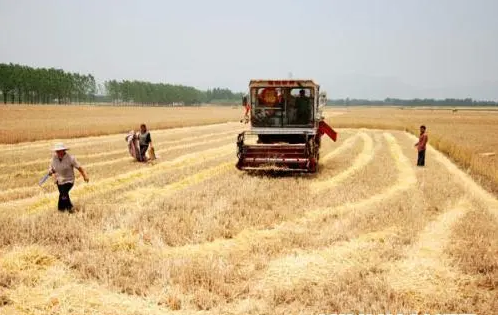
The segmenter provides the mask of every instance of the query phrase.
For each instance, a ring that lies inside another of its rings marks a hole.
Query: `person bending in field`
[[[140,132],[138,133],[139,143],[140,152],[139,157],[139,161],[143,162],[147,161],[146,153],[150,145],[151,150],[153,147],[150,133],[147,129],[146,125],[141,123],[140,128]]]
[[[75,168],[80,172],[86,182],[88,182],[89,178],[84,169],[80,165],[75,157],[66,153],[67,148],[61,143],[57,143],[54,147],[52,151],[56,151],[49,166],[49,174],[53,176],[58,187],[59,193],[58,206],[58,210],[62,212],[66,210],[71,211],[74,209],[69,196],[69,192],[72,188],[75,180],[74,169]]]
[[[418,152],[417,166],[425,166],[425,159],[426,145],[428,141],[428,137],[426,133],[426,128],[423,124],[421,127],[420,125],[420,131],[419,140],[415,145],[416,148],[417,146]]]

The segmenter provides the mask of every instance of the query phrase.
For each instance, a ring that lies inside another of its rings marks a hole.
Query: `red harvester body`
[[[239,134],[237,141],[237,168],[241,170],[260,169],[271,169],[301,171],[313,173],[317,171],[321,138],[326,133],[333,141],[337,141],[337,134],[324,120],[321,111],[326,102],[326,94],[319,91],[320,86],[311,80],[290,80],[251,80],[249,85],[250,95],[243,100],[247,115],[246,122],[250,122],[250,129]]]

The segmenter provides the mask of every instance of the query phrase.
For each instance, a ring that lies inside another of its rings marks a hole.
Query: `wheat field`
[[[405,131],[386,128],[368,129],[357,126],[340,126],[338,142],[323,138],[319,173],[312,175],[251,174],[235,169],[236,134],[248,127],[235,121],[196,126],[195,118],[188,116],[192,126],[151,131],[158,159],[148,164],[135,163],[127,152],[123,134],[112,134],[94,137],[63,139],[90,175],[90,183],[84,183],[78,173],[71,197],[77,210],[74,214],[58,213],[56,187],[49,181],[41,188],[36,185],[48,166],[52,140],[0,145],[0,314],[310,314],[333,313],[458,313],[495,314],[498,307],[498,200],[437,150],[428,147],[426,168],[416,168],[415,137]],[[330,110],[328,120],[335,121],[346,115],[336,116]],[[196,116],[201,125],[205,117]]]
[[[337,119],[333,119],[331,123],[341,127],[347,127],[403,130],[418,135],[420,125],[426,125],[430,143],[435,148],[448,156],[489,191],[498,195],[498,108],[494,107],[484,108],[454,108],[434,107],[424,108],[382,107],[378,108],[358,107],[339,108],[328,111],[343,114]]]
[[[148,128],[159,129],[186,127],[193,125],[203,125],[240,120],[240,106],[158,107],[107,106],[73,105],[1,105],[0,110],[0,117],[2,117],[2,127],[0,131],[0,143],[16,144],[21,142],[76,137],[95,137],[117,133],[125,133],[132,129],[139,130],[140,123],[146,123]]]

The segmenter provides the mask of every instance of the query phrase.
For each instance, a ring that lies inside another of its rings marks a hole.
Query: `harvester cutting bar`
[[[308,162],[309,158],[270,158],[246,157],[245,159],[244,157],[244,162],[269,163],[304,163]]]
[[[242,154],[237,165],[239,169],[259,168],[262,166],[267,166],[271,168],[298,169],[307,170],[310,161],[305,144],[266,144],[262,145],[243,145]]]
[[[246,156],[257,155],[263,154],[264,155],[303,155],[306,151],[305,144],[266,144],[264,145],[248,145],[244,146],[244,152]]]

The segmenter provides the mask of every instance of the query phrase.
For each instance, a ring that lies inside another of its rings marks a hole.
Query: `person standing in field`
[[[73,206],[69,196],[69,192],[72,188],[75,180],[74,169],[75,168],[80,172],[86,182],[89,182],[89,177],[83,168],[74,156],[70,155],[66,152],[69,149],[62,143],[57,143],[53,149],[55,153],[49,165],[49,174],[53,176],[59,190],[58,209],[60,211],[66,211],[64,210],[73,211]]]
[[[249,121],[249,116],[251,108],[251,106],[248,100],[248,97],[246,96],[244,96],[242,102],[245,109],[244,118],[239,122],[243,122],[248,123]]]
[[[416,148],[417,146],[418,152],[417,166],[425,166],[425,161],[426,145],[428,141],[428,137],[426,133],[426,128],[423,124],[421,127],[420,125],[420,133],[419,140],[415,145]]]
[[[153,150],[153,147],[150,133],[147,129],[146,125],[141,123],[140,127],[140,131],[138,135],[139,140],[140,154],[139,159],[141,162],[145,162],[147,160],[146,153],[150,145],[151,150]]]

